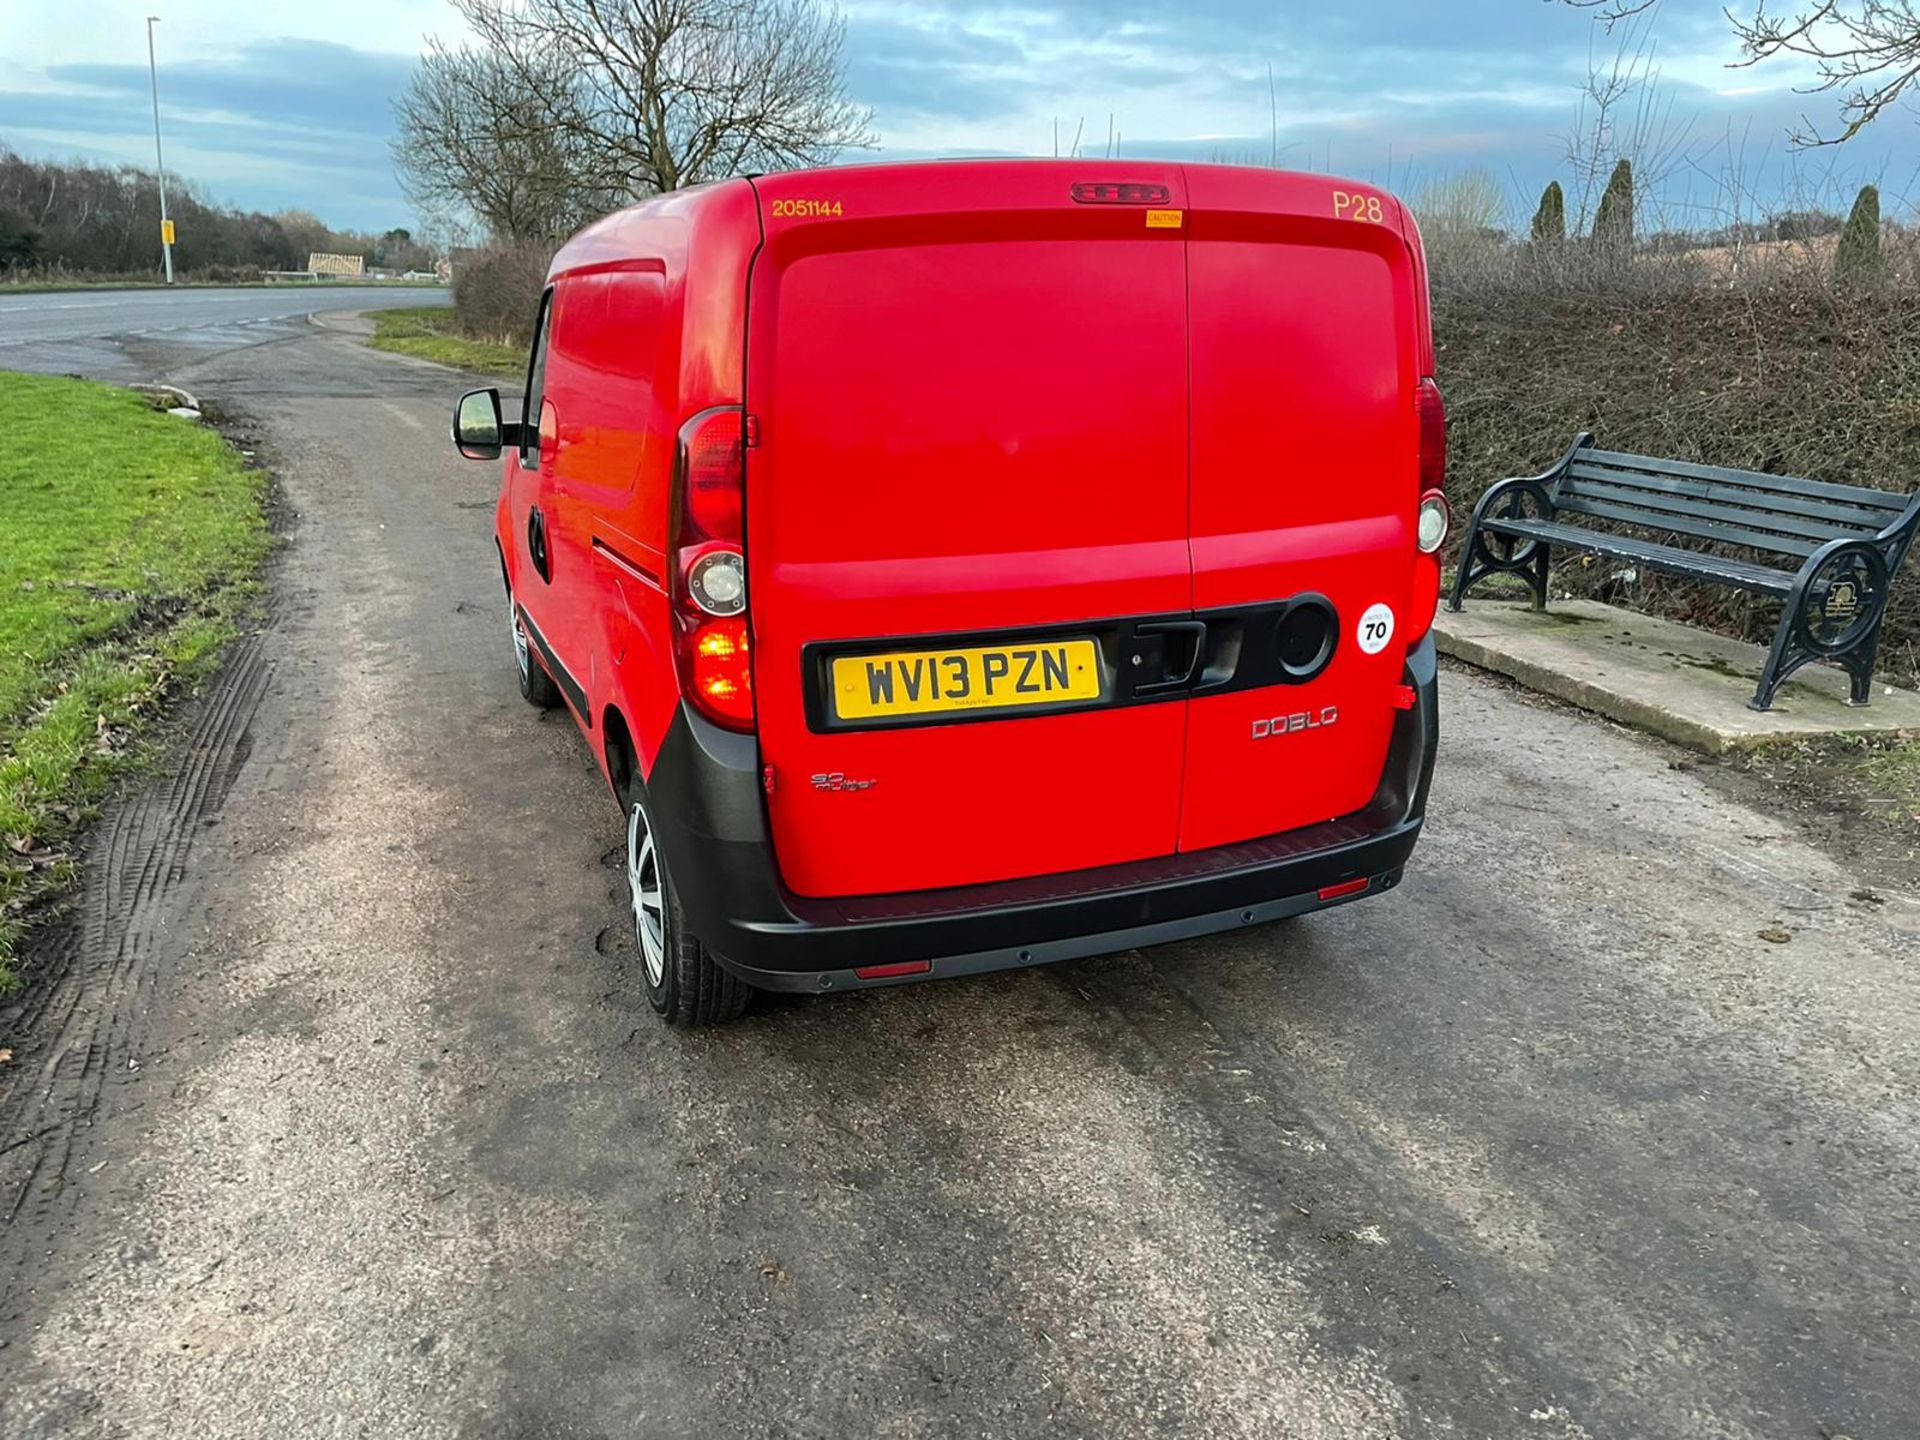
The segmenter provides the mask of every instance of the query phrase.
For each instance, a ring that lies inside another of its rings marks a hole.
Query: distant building
[[[347,255],[312,252],[309,256],[307,269],[309,273],[318,276],[345,276],[358,277],[364,273],[365,257],[361,255]]]

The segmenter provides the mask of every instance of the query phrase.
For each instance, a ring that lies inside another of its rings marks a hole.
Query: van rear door
[[[1177,847],[1187,704],[1174,692],[1193,655],[1187,521],[1187,364],[1182,176],[1177,166],[1125,166],[1125,181],[1148,185],[1125,203],[1071,187],[1118,167],[955,164],[906,168],[876,166],[757,180],[765,240],[751,272],[745,403],[759,430],[748,451],[746,532],[758,726],[776,851],[784,881],[800,895],[829,896],[927,889],[1069,870],[1169,854]]]
[[[1332,658],[1308,681],[1208,692],[1203,678],[1189,706],[1181,850],[1226,844],[1347,815],[1365,805],[1381,778],[1403,669],[1417,502],[1420,284],[1394,199],[1374,189],[1322,177],[1193,166],[1187,173],[1192,435],[1190,487],[1195,609],[1216,648],[1240,620],[1213,617],[1300,597],[1322,596],[1335,616]],[[1244,628],[1249,644],[1274,642],[1256,620]]]

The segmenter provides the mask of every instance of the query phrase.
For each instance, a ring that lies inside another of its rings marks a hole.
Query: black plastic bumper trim
[[[927,971],[909,975],[864,978],[853,968],[814,971],[760,970],[722,959],[727,969],[761,989],[792,992],[821,992],[874,988],[1038,966],[1179,941],[1272,922],[1312,910],[1330,908],[1391,889],[1401,881],[1401,866],[1372,877],[1366,888],[1323,903],[1315,891],[1169,920],[1054,940],[1009,945],[979,952],[933,958]]]
[[[1320,908],[1319,889],[1363,877],[1371,881],[1356,899],[1395,885],[1421,830],[1438,735],[1436,658],[1430,636],[1408,655],[1405,678],[1415,691],[1414,707],[1398,713],[1379,787],[1367,808],[1345,818],[1238,845],[1087,871],[909,896],[815,900],[793,895],[780,883],[763,804],[758,747],[754,737],[725,731],[680,708],[646,780],[649,813],[687,922],[728,969],[764,989],[812,990],[892,983],[1054,961],[1213,932]],[[857,966],[932,960],[930,973],[877,981],[858,981]]]

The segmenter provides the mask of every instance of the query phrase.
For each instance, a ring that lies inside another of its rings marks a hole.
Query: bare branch
[[[1812,0],[1788,16],[1768,13],[1763,0],[1748,20],[1726,12],[1744,53],[1737,65],[1743,67],[1785,55],[1813,61],[1819,79],[1800,93],[1841,92],[1841,131],[1824,134],[1809,123],[1790,133],[1796,146],[1811,147],[1844,143],[1881,116],[1920,80],[1920,0]]]

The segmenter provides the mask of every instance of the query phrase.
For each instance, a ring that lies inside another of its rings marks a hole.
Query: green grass
[[[448,307],[402,308],[370,312],[377,330],[369,343],[373,348],[412,355],[462,370],[495,375],[514,376],[525,374],[527,359],[526,350],[514,344],[472,339],[456,333],[454,312]]]
[[[0,381],[7,399],[8,441],[0,453],[0,752],[0,992],[17,984],[11,968],[26,906],[60,888],[71,877],[64,850],[119,776],[147,759],[149,732],[167,695],[207,674],[253,592],[255,574],[270,545],[263,509],[263,481],[209,428],[158,411],[142,396],[102,384],[8,373]]]
[[[1913,820],[1920,821],[1920,739],[1894,743],[1872,754],[1866,765],[1866,772],[1871,784],[1891,798]]]

